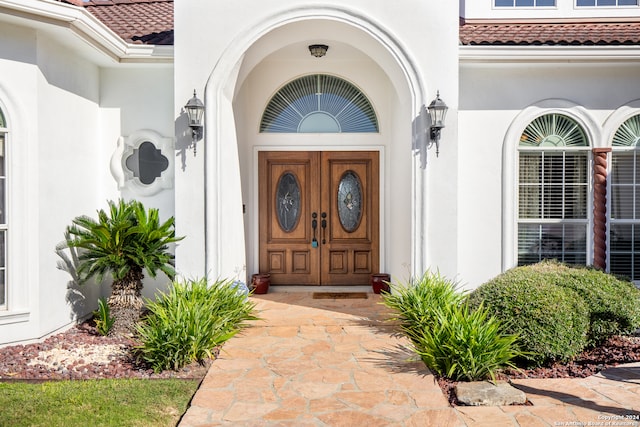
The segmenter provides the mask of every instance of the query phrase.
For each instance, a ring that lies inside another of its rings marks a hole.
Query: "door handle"
[[[317,221],[317,213],[313,211],[312,216],[312,224],[313,234],[312,243],[312,247],[317,248],[318,246],[318,242],[316,237],[316,233],[318,224]]]
[[[327,222],[326,219],[327,215],[326,212],[322,212],[321,216],[322,220],[321,222],[322,232],[322,244],[325,244],[326,242],[325,235],[325,231],[327,226]]]

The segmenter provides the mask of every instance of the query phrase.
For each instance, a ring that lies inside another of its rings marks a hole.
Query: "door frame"
[[[258,153],[262,151],[297,151],[301,152],[314,151],[373,151],[378,152],[379,158],[379,264],[380,272],[385,272],[387,267],[385,255],[386,241],[386,232],[387,226],[385,210],[386,203],[385,182],[386,170],[385,147],[381,145],[343,146],[324,146],[316,145],[310,146],[290,145],[284,146],[285,145],[271,146],[262,145],[253,147],[252,163],[250,172],[252,185],[252,206],[259,207],[259,179],[258,166],[259,164]],[[257,273],[259,269],[259,214],[258,209],[253,209],[250,220],[253,231],[249,234],[251,243],[249,250],[251,251],[252,259],[251,264],[247,266],[249,273],[253,272]]]

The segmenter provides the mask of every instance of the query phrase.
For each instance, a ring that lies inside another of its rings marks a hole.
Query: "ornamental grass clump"
[[[258,320],[254,313],[255,304],[234,286],[232,281],[218,281],[210,284],[205,278],[193,281],[175,281],[167,293],[161,293],[155,301],[147,301],[148,314],[137,328],[137,333],[142,343],[136,348],[139,358],[145,362],[156,372],[170,369],[177,370],[191,363],[214,357],[216,349],[248,325],[247,321]]]
[[[441,376],[456,380],[474,381],[490,378],[495,381],[495,375],[498,370],[505,367],[516,367],[511,361],[520,355],[517,345],[517,336],[505,334],[499,320],[491,316],[485,308],[472,309],[466,304],[445,305],[435,312],[436,321],[429,327],[406,331],[414,343],[416,352],[430,369]]]
[[[391,293],[384,294],[383,303],[394,311],[396,315],[390,320],[399,321],[402,329],[415,330],[430,327],[437,319],[437,313],[444,306],[458,305],[465,297],[457,291],[457,285],[443,277],[438,273],[426,272],[421,278],[412,280],[408,283],[399,285],[393,285]]]
[[[392,319],[399,322],[402,331],[413,343],[415,352],[419,355],[428,368],[438,375],[455,380],[480,380],[488,378],[495,379],[496,372],[501,368],[512,365],[511,360],[521,355],[517,343],[517,336],[504,333],[502,325],[482,307],[473,310],[464,302],[465,296],[456,290],[456,284],[439,275],[427,272],[422,278],[405,285],[393,286],[392,292],[383,295],[383,303],[396,312]]]

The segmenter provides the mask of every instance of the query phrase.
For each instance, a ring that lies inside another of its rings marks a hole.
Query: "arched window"
[[[612,145],[610,181],[611,185],[610,198],[610,215],[609,268],[610,272],[627,276],[633,280],[640,280],[640,135],[640,115],[635,115],[624,122],[617,130],[614,135]]]
[[[525,129],[520,138],[518,150],[518,214],[517,219],[518,265],[530,264],[546,259],[556,259],[567,263],[586,264],[588,215],[589,209],[589,144],[583,128],[573,119],[565,115],[553,113],[537,117]]]
[[[6,155],[7,129],[7,125],[2,110],[0,110],[0,309],[5,309],[7,305],[7,285],[6,262],[7,232],[7,216],[6,193],[7,185],[6,180],[7,176],[6,171]]]
[[[343,79],[330,75],[318,74],[301,77],[285,85],[270,100],[263,114],[260,126],[260,132],[301,133],[331,133],[378,132],[378,123],[376,115],[371,104],[367,98],[357,87]]]

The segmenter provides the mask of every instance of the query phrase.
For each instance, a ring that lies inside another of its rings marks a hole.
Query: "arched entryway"
[[[422,214],[416,210],[415,195],[422,184],[416,177],[416,160],[412,152],[412,121],[423,103],[419,79],[401,49],[393,50],[386,34],[375,26],[336,10],[324,11],[316,18],[272,22],[256,34],[234,66],[223,60],[214,71],[207,87],[207,120],[215,131],[207,136],[207,146],[213,148],[207,156],[206,170],[216,170],[207,176],[207,231],[207,269],[221,276],[237,274],[239,268],[245,268],[247,276],[260,271],[260,224],[259,205],[261,180],[259,173],[260,153],[265,152],[364,152],[375,153],[378,164],[376,189],[372,189],[378,198],[378,251],[370,268],[405,277],[414,272],[416,253],[421,251],[413,237],[424,222],[415,220]],[[261,118],[270,99],[283,86],[299,77],[319,74],[333,76],[354,83],[370,100],[379,118],[379,132],[361,134],[313,132],[302,135],[297,133],[260,133]],[[239,219],[243,223],[244,254],[236,253],[233,262],[224,242],[225,236],[240,236],[230,230],[237,226]],[[327,55],[321,59],[309,55],[308,45],[319,40],[330,46]],[[236,203],[240,197],[242,208],[242,217],[229,218],[237,213],[227,212],[226,202]],[[232,160],[237,153],[239,168],[235,172]],[[235,187],[233,180],[237,172],[242,186]],[[242,255],[247,262],[242,266],[238,263]],[[229,119],[234,123],[233,129],[228,129]],[[327,20],[327,14],[335,15]]]

